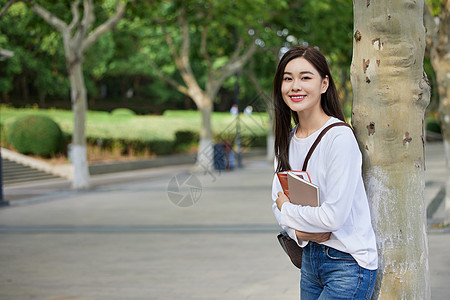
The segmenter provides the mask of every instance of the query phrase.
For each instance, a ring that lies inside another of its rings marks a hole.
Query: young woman
[[[352,130],[346,126],[338,126],[332,128],[324,135],[310,158],[307,169],[312,182],[320,187],[320,207],[301,206],[292,204],[284,193],[275,174],[272,188],[273,210],[279,224],[303,249],[301,276],[301,299],[370,299],[374,288],[378,260],[375,235],[372,227],[368,203],[361,174],[362,156]],[[298,47],[290,50],[281,58],[274,79],[275,137],[275,164],[276,172],[288,170],[301,170],[308,151],[321,131],[330,124],[344,121],[336,89],[325,58],[318,50],[312,47]],[[292,128],[292,118],[296,126]]]

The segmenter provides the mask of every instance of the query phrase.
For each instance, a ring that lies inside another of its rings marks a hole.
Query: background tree
[[[246,63],[264,42],[259,37],[259,32],[265,29],[263,20],[270,18],[270,11],[282,6],[285,2],[273,3],[269,1],[239,1],[174,1],[170,3],[159,3],[157,9],[158,15],[155,19],[159,31],[166,42],[172,59],[175,64],[178,78],[166,75],[163,64],[167,57],[160,57],[160,62],[152,52],[153,48],[148,46],[149,62],[155,72],[180,92],[192,99],[201,113],[202,119],[199,148],[197,156],[197,166],[201,169],[212,170],[213,140],[213,134],[211,126],[211,116],[214,101],[225,80],[241,70]],[[253,13],[243,13],[249,11]]]
[[[147,64],[147,59],[138,49],[139,40],[145,33],[152,32],[147,23],[131,18],[124,18],[113,30],[101,36],[84,54],[83,69],[84,79],[88,97],[89,109],[110,111],[119,107],[128,107],[139,114],[160,113],[167,109],[175,109],[192,108],[185,105],[185,97],[156,77]],[[70,83],[67,73],[62,36],[28,8],[24,3],[15,3],[0,21],[0,47],[14,51],[16,57],[0,62],[0,94],[2,102],[17,107],[37,105],[41,108],[54,108],[71,109],[70,94]],[[45,7],[61,19],[68,23],[71,19],[70,1],[47,2],[39,1],[40,5]],[[115,8],[115,0],[97,2],[95,27],[110,17]],[[164,40],[161,45],[155,45],[155,49],[168,48]],[[128,15],[134,15],[135,11],[129,10]],[[133,5],[128,8],[135,9]],[[132,91],[132,97],[128,96]]]
[[[86,51],[83,67],[90,108],[97,110],[111,110],[118,107],[128,107],[141,114],[154,113],[160,114],[167,109],[195,109],[193,101],[156,76],[155,71],[148,65],[146,53],[155,61],[162,72],[179,83],[183,83],[172,58],[169,54],[168,47],[160,26],[151,19],[158,17],[164,19],[168,29],[172,27],[177,12],[176,3],[140,1],[134,4],[126,13],[131,17],[122,19],[112,32],[104,35]],[[351,4],[343,1],[313,0],[273,4],[269,10],[264,10],[265,1],[241,1],[237,4],[243,8],[232,11],[236,24],[220,15],[213,18],[226,30],[218,30],[216,36],[211,35],[208,43],[212,54],[222,53],[218,56],[213,55],[212,59],[228,57],[233,46],[233,27],[241,28],[236,32],[249,38],[249,28],[258,33],[258,55],[255,66],[258,78],[270,95],[272,74],[279,57],[280,48],[306,43],[320,47],[326,54],[331,64],[338,87],[346,87],[347,92],[341,92],[350,96],[349,84],[341,85],[340,75],[348,72],[351,47],[352,9]],[[25,14],[18,15],[17,8],[26,6],[16,3],[0,23],[0,41],[5,45],[22,48],[28,58],[19,58],[21,72],[3,72],[0,77],[9,82],[8,90],[0,88],[4,101],[18,108],[35,103],[42,107],[70,108],[70,84],[66,74],[62,37],[38,17],[24,8]],[[235,75],[224,81],[214,101],[214,111],[228,111],[233,102]],[[240,93],[239,101],[242,106],[253,104],[260,91],[246,75],[239,77]],[[45,7],[67,23],[72,19],[68,0],[55,2],[39,1],[40,5]],[[192,66],[201,88],[205,88],[205,64],[201,53],[194,51],[190,56]],[[198,34],[193,30],[202,23],[205,7],[193,5],[198,16],[188,16],[191,27],[191,41],[194,49],[198,49]],[[114,7],[114,0],[100,1],[102,9],[97,9],[95,27],[108,18],[107,12]],[[13,68],[13,61],[3,61],[1,71]],[[175,41],[179,41],[180,30],[170,30]],[[231,11],[224,2],[224,15]],[[346,55],[338,55],[345,47]],[[131,99],[125,95],[133,91]],[[247,64],[243,71],[249,70]],[[318,23],[322,26],[310,26]],[[254,12],[249,16],[248,10]]]
[[[95,8],[93,0],[83,0],[83,18],[80,18],[81,12],[79,8],[81,0],[76,0],[71,5],[72,19],[69,24],[56,16],[35,2],[31,6],[31,10],[37,14],[62,35],[65,56],[71,87],[71,95],[72,109],[74,116],[74,130],[70,147],[70,155],[74,168],[72,187],[78,189],[88,188],[89,184],[89,174],[87,158],[85,128],[87,105],[87,96],[82,65],[84,58],[85,51],[103,35],[114,27],[122,17],[125,11],[126,3],[117,4],[115,14],[102,24],[90,32],[90,28],[93,24],[95,20]]]
[[[171,38],[174,48],[180,57],[183,39],[180,23],[180,9],[184,7],[186,20],[189,25],[189,40],[190,46],[188,60],[194,80],[189,81],[192,87],[194,81],[206,95],[207,87],[219,82],[221,72],[236,61],[232,59],[237,46],[242,45],[240,56],[252,45],[256,50],[246,64],[238,72],[242,76],[229,75],[218,87],[218,91],[211,101],[214,111],[228,111],[234,101],[235,82],[239,83],[239,101],[242,108],[250,104],[258,111],[270,110],[262,104],[264,98],[271,102],[272,77],[280,56],[287,48],[306,44],[318,46],[327,56],[346,108],[350,106],[345,99],[350,98],[351,92],[347,78],[350,61],[352,22],[352,7],[350,2],[326,0],[275,2],[266,0],[230,1],[203,0],[199,1],[138,1],[126,13],[133,17],[123,19],[113,30],[104,35],[84,53],[83,72],[90,108],[97,110],[111,110],[118,107],[128,107],[141,114],[162,113],[168,109],[195,109],[196,104],[187,93],[180,93],[178,87],[188,88],[169,49],[167,37]],[[8,83],[0,86],[4,102],[20,107],[36,103],[41,107],[69,108],[67,98],[70,85],[66,75],[62,37],[35,14],[25,10],[26,15],[20,16],[8,13],[0,24],[0,43],[22,47],[26,45],[22,52],[28,59],[17,58],[19,69],[10,61],[3,62],[4,69],[0,67],[1,79]],[[40,4],[67,23],[72,19],[69,1],[49,2],[42,0]],[[104,0],[96,11],[97,19],[93,26],[97,26],[110,16],[104,13],[114,9],[114,0]],[[268,149],[272,149],[269,133]],[[211,154],[212,150],[201,152]],[[33,31],[33,40],[29,35]],[[21,5],[15,4],[14,9]]]
[[[362,150],[364,161],[363,174],[371,208],[373,225],[376,231],[379,254],[379,269],[374,298],[385,299],[430,299],[430,291],[428,265],[428,251],[426,231],[426,208],[424,202],[424,113],[429,101],[429,88],[423,69],[423,64],[425,45],[425,30],[423,24],[423,2],[385,1],[354,1],[354,48],[351,72],[351,77],[354,93],[352,122]]]
[[[274,71],[281,55],[290,48],[300,45],[312,45],[320,48],[327,58],[337,85],[346,117],[350,118],[351,102],[351,87],[349,83],[349,69],[351,60],[353,19],[353,7],[351,2],[345,1],[324,0],[318,1],[312,0],[310,1],[290,1],[286,6],[271,12],[272,17],[265,26],[265,30],[261,33],[260,38],[265,42],[263,48],[254,55],[249,65],[245,68],[241,86],[248,87],[254,93],[251,95],[265,99],[268,113],[272,111],[272,88]],[[269,159],[273,159],[273,143],[272,132],[269,132],[267,140],[267,151]],[[313,26],[313,24],[320,24],[320,26]]]
[[[450,134],[450,57],[450,1],[446,0],[440,1],[430,1],[430,6],[426,6],[424,16],[427,29],[427,44],[429,49],[429,53],[434,71],[435,71],[439,97],[439,114],[444,142],[444,147],[446,155],[446,160],[447,172],[445,188],[446,192],[444,207],[445,207],[445,216],[443,222],[448,224],[450,221]]]
[[[70,84],[67,78],[64,66],[64,52],[61,39],[43,20],[34,14],[22,3],[17,3],[10,8],[7,14],[0,19],[0,48],[6,48],[12,50],[15,54],[12,58],[1,62],[0,71],[0,92],[4,102],[13,102],[25,104],[37,103],[44,108],[48,96],[55,96],[64,99],[70,90]]]
[[[209,169],[211,162],[212,149],[212,132],[210,128],[210,116],[214,101],[223,86],[233,87],[230,81],[240,80],[242,93],[250,96],[251,101],[260,95],[263,99],[269,99],[262,86],[268,86],[280,54],[280,48],[293,46],[306,43],[322,46],[329,51],[329,56],[338,68],[348,68],[351,45],[351,5],[326,1],[297,2],[293,3],[262,1],[239,1],[208,1],[196,2],[184,1],[169,4],[165,3],[152,10],[158,12],[157,24],[160,30],[151,36],[164,36],[176,65],[177,74],[164,72],[167,55],[157,55],[154,47],[147,47],[151,65],[156,72],[179,91],[191,98],[202,113],[202,126],[198,162]],[[245,62],[256,56],[257,62],[251,68],[258,76],[252,76],[251,72],[237,79],[231,76],[242,69],[249,71],[249,66],[244,67]],[[328,20],[324,25],[324,29],[316,32],[315,36],[311,34],[311,18],[319,22],[324,18]],[[331,31],[335,33],[338,23],[348,29],[342,33],[331,35],[333,42],[329,43]],[[348,80],[342,80],[342,87],[347,87]],[[257,94],[249,86],[257,87]],[[335,17],[336,11],[339,11],[341,17]],[[348,71],[340,72],[347,77]],[[257,83],[254,78],[262,78]],[[270,133],[268,144],[270,148]],[[248,11],[253,11],[249,16]]]

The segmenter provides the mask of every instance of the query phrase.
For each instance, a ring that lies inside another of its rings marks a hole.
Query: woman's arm
[[[310,241],[318,243],[322,243],[330,239],[331,233],[332,232],[318,233],[310,233],[298,231],[295,231],[296,235],[299,240]]]
[[[335,129],[331,132],[329,138],[322,141],[316,151],[321,151],[316,159],[322,163],[315,166],[315,172],[322,172],[326,169],[326,182],[317,183],[321,188],[321,204],[319,207],[300,206],[285,201],[285,199],[278,199],[281,214],[280,219],[280,225],[289,227],[311,233],[334,232],[342,228],[349,217],[357,189],[362,184],[361,171],[362,156],[357,143],[350,129],[346,128]],[[323,169],[318,170],[319,167]]]
[[[295,233],[296,235],[299,240],[316,242],[317,243],[321,243],[326,241],[329,240],[330,236],[331,236],[331,232],[317,233],[310,233],[296,230]],[[280,211],[283,204],[289,201],[288,197],[283,193],[279,192],[277,193],[278,197],[276,201],[277,206]]]

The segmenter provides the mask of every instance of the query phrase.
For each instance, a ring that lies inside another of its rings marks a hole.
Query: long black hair
[[[295,124],[299,123],[298,113],[290,109],[283,99],[281,91],[282,80],[286,65],[293,59],[301,57],[305,59],[315,67],[324,80],[328,76],[329,82],[327,91],[321,95],[321,107],[327,115],[335,117],[345,122],[345,119],[340,106],[338,94],[325,57],[320,51],[313,47],[301,47],[301,46],[289,50],[284,54],[279,63],[275,74],[273,86],[274,110],[275,151],[275,155],[278,163],[276,172],[292,169],[290,167],[288,154],[289,154],[290,131],[292,130],[292,118]]]

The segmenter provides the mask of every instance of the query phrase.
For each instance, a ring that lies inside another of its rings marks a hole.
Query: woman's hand
[[[296,230],[296,235],[298,239],[302,240],[306,240],[318,243],[321,243],[326,241],[329,240],[330,236],[331,236],[331,232],[319,233],[311,233],[299,231]],[[277,192],[278,197],[276,200],[277,207],[281,212],[282,205],[287,202],[289,202],[289,198],[282,192]]]
[[[276,200],[276,203],[279,210],[281,211],[282,206],[285,202],[289,202],[289,198],[282,192],[279,192],[277,193],[278,197]]]
[[[302,240],[306,240],[318,243],[321,243],[326,241],[329,240],[330,236],[331,236],[331,232],[317,233],[311,233],[299,231],[296,230],[296,235],[298,239]]]

